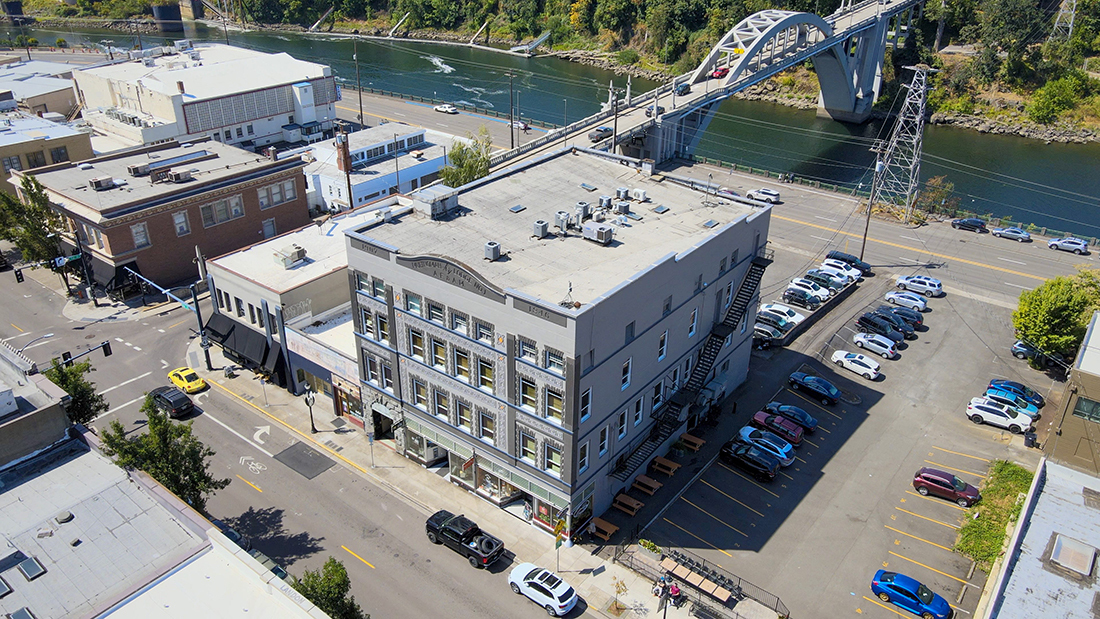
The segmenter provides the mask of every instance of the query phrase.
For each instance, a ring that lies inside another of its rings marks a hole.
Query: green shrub
[[[640,54],[634,49],[627,48],[619,51],[617,54],[617,61],[623,65],[632,65],[637,63],[640,59]]]
[[[1063,112],[1074,108],[1078,100],[1089,94],[1090,86],[1088,77],[1080,71],[1073,71],[1064,77],[1050,81],[1035,92],[1031,102],[1027,107],[1027,112],[1030,119],[1041,124],[1050,124]]]
[[[959,531],[954,550],[978,562],[986,570],[999,555],[1006,536],[1006,526],[1019,518],[1023,503],[1019,496],[1028,492],[1033,476],[1032,472],[1016,464],[1000,460],[994,462],[990,473],[981,490],[982,501],[968,510],[966,522]]]
[[[648,551],[659,554],[663,552],[661,548],[653,542],[649,540],[645,539],[640,539],[638,543],[640,547],[641,547]]]

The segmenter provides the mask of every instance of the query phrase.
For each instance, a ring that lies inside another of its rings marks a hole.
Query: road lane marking
[[[100,395],[105,394],[118,388],[136,381],[148,376],[152,373],[151,371],[136,377],[135,377],[113,386],[103,390],[99,391]]]
[[[815,218],[821,219],[834,222],[838,222],[835,218],[831,218],[818,215],[815,215]]]
[[[916,517],[931,522],[956,530],[960,528],[959,526],[950,524],[915,513],[904,509],[899,507],[895,507],[895,509],[902,512]]]
[[[166,328],[171,329],[175,327],[185,323],[186,322],[188,322],[188,320],[182,320]],[[120,338],[119,341],[123,341]]]
[[[663,517],[662,520],[675,527],[681,531],[696,539],[696,540],[709,546],[713,549],[718,551],[732,558],[732,555],[728,552],[707,541],[668,519]]]
[[[897,257],[901,260],[902,260],[916,264],[922,264],[927,261],[913,259],[902,256]]]
[[[933,445],[933,449],[944,452],[986,462],[990,462],[989,459],[971,455],[938,447]],[[933,454],[929,454],[930,456]]]
[[[695,508],[699,511],[708,516],[732,530],[742,535],[747,538],[750,536],[710,513],[701,507],[695,504],[689,500],[681,496],[680,499]]]
[[[862,596],[864,600],[871,602],[882,608],[894,613],[899,616],[908,618],[909,616],[898,611],[880,602],[879,600],[870,598],[866,596]]]
[[[114,339],[119,342],[124,342],[123,338],[117,337]]]
[[[959,472],[971,475],[984,479],[986,476],[982,474],[957,468],[950,467],[946,465],[929,460],[925,459],[924,462],[939,467],[952,471]]]
[[[213,417],[206,411],[203,412],[203,417],[207,418],[221,426],[242,440],[251,445],[269,457],[274,459],[274,455],[270,452],[233,429],[221,421]]]
[[[257,491],[261,493],[264,492],[259,487],[245,479],[239,475],[234,475],[243,482],[250,486]]]
[[[774,492],[747,477],[738,471],[719,461],[720,466],[740,477],[750,483],[770,494],[776,498],[780,498],[780,496]]]
[[[949,552],[953,552],[953,549],[905,532],[887,525],[884,525],[886,529],[893,531],[901,535],[909,537],[918,540],[945,550]]]
[[[821,237],[817,236],[811,235],[811,239],[812,238],[827,242],[833,242],[834,239]]]
[[[915,492],[906,490],[906,493],[916,497],[954,508],[960,510],[965,511],[966,509],[953,502],[945,501],[941,499],[929,496],[925,496]]]
[[[1020,261],[1010,259],[1001,257],[998,257],[999,260],[1016,264],[1026,266],[1027,263]]]
[[[710,487],[732,501],[744,507],[761,517],[764,517],[764,514],[754,509],[741,501],[709,483],[705,480],[700,480],[704,484]]]
[[[1033,289],[1032,288],[1020,285],[1007,282],[1003,282],[1004,285],[1011,287],[1029,291]]]
[[[792,481],[794,481],[794,478],[791,476],[781,471],[779,471],[779,474],[782,475],[788,479]]]
[[[345,545],[340,546],[347,552],[371,568],[376,569],[372,564],[361,557],[357,554],[346,547]]]
[[[92,422],[96,421],[101,418],[114,413],[121,409],[131,405],[137,402],[145,400],[146,395],[141,396],[136,398],[113,408],[93,419]]]
[[[975,588],[980,590],[981,588],[968,582],[967,580],[959,578],[947,573],[932,567],[889,550],[889,554],[898,557],[942,575],[957,581],[961,583]]]
[[[25,333],[25,331],[13,323],[9,323],[10,325],[16,329],[21,333]]]
[[[901,235],[899,235],[899,237],[905,239],[914,241],[922,243],[924,243],[924,241],[923,240],[918,238]]]
[[[51,343],[49,339],[44,339],[41,342],[34,344],[29,345],[17,350],[20,352]]]

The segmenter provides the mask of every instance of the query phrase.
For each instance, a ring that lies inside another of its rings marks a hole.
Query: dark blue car
[[[914,579],[902,574],[883,570],[879,570],[875,575],[871,584],[871,590],[883,602],[890,603],[925,619],[947,619],[953,616],[953,610],[945,599]]]
[[[770,413],[784,416],[803,428],[806,433],[813,434],[818,425],[818,421],[804,410],[796,406],[782,404],[776,401],[767,403],[764,408]]]
[[[793,372],[789,378],[789,383],[792,389],[804,391],[809,395],[814,396],[824,404],[829,405],[834,405],[838,403],[840,398],[840,390],[828,381],[822,378],[801,372]]]
[[[1043,396],[1021,383],[1009,380],[1001,379],[992,379],[989,384],[989,389],[997,389],[1007,391],[1015,394],[1023,398],[1038,408],[1042,408],[1045,404]]]

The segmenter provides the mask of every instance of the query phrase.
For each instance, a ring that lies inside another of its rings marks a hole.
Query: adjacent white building
[[[188,41],[177,41],[175,46],[154,48],[132,53],[133,58],[77,71],[72,74],[85,119],[96,129],[133,144],[150,144],[173,139],[186,140],[204,137],[252,150],[277,142],[316,142],[332,127],[340,92],[328,66],[296,59],[285,53],[271,54],[220,44],[191,45]]]

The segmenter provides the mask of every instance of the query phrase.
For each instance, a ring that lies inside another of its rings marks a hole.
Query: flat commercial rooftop
[[[14,75],[67,76],[74,70],[81,68],[87,64],[75,64],[34,60],[29,61],[22,60],[15,62],[7,63],[0,66],[0,77]]]
[[[0,147],[36,140],[47,140],[77,135],[81,133],[71,127],[19,112],[7,112],[0,115]]]
[[[400,139],[408,135],[424,131],[424,129],[401,123],[387,123],[353,132],[348,134],[349,149],[353,152],[359,149],[384,143],[392,143],[395,139]]]
[[[50,93],[66,91],[72,91],[73,85],[72,80],[46,76],[24,76],[20,77],[0,76],[0,90],[11,90],[16,100],[20,101]]]
[[[451,258],[463,263],[500,288],[511,288],[555,304],[570,292],[573,299],[587,304],[670,253],[680,253],[703,241],[726,224],[752,213],[752,207],[723,201],[659,177],[649,177],[631,167],[597,155],[578,151],[532,163],[458,194],[458,214],[437,221],[415,212],[401,216],[395,222],[358,231],[364,236],[397,248],[404,256],[431,255]],[[647,202],[631,201],[630,212],[636,216],[620,226],[613,217],[604,222],[615,227],[614,240],[607,246],[583,239],[579,230],[570,230],[566,237],[555,235],[555,213],[564,210],[572,214],[578,201],[598,204],[600,195],[614,196],[619,187],[646,190]],[[491,262],[484,260],[484,244],[489,241],[499,242],[502,259]],[[535,220],[549,221],[550,235],[536,240],[532,233]]]
[[[1100,310],[1093,314],[1082,345],[1077,363],[1077,367],[1082,371],[1096,375],[1100,375]]]
[[[431,160],[442,158],[454,137],[436,131],[425,131],[425,142],[412,149],[399,153],[396,164],[392,156],[378,158],[365,165],[355,167],[350,175],[353,186],[366,182],[378,177],[391,174]],[[307,166],[304,172],[308,175],[315,174],[330,177],[344,178],[344,172],[339,169],[336,163],[337,154],[335,150],[323,147],[314,149],[318,159]],[[363,139],[359,146],[351,146],[352,150],[380,143],[379,138],[368,142]],[[414,156],[412,152],[418,150],[423,154],[420,158]],[[413,131],[398,133],[399,137],[418,130],[412,127]],[[393,131],[387,134],[392,141]],[[397,123],[388,123],[385,127],[393,126]],[[385,139],[385,133],[380,138]]]
[[[310,318],[308,323],[302,326],[294,325],[295,329],[326,345],[350,358],[356,358],[357,343],[354,334],[354,321],[350,302],[337,307],[323,315]]]

